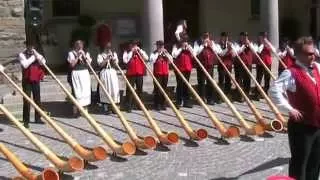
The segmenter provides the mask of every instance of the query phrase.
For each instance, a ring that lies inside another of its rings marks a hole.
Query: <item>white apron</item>
[[[119,82],[116,70],[112,68],[109,61],[108,62],[108,63],[104,69],[100,72],[100,78],[103,84],[107,91],[110,95],[115,103],[119,103],[120,101]],[[99,89],[100,99],[100,101],[103,103],[111,104],[111,103],[106,96],[105,92],[103,90],[101,86]]]
[[[72,71],[72,82],[74,90],[75,96],[75,97],[80,104],[82,106],[86,106],[91,104],[91,78],[88,70],[86,69],[82,70],[76,70]]]

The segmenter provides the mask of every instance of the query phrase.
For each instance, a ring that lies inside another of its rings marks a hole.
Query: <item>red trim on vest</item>
[[[139,55],[135,53],[133,53],[133,55],[129,62],[128,61],[127,68],[127,75],[130,76],[143,76],[145,71],[145,67],[143,61],[142,63],[143,59],[141,59]]]
[[[42,68],[38,62],[36,62],[32,64],[27,68],[23,70],[23,79],[29,82],[40,82],[44,77],[44,72]]]
[[[289,70],[291,71],[292,75],[295,80],[296,88],[296,92],[293,92],[287,91],[288,97],[290,103],[293,107],[301,112],[303,116],[303,123],[314,126],[320,128],[320,77],[319,72],[317,67],[314,67],[313,71],[314,77],[316,81],[316,85],[302,68],[297,65],[293,65]]]
[[[168,75],[169,73],[169,63],[168,59],[162,56],[158,56],[158,57],[154,64],[154,74],[157,75]]]
[[[193,58],[190,52],[186,50],[182,50],[179,56],[176,58],[175,63],[178,68],[181,72],[191,72],[191,71],[193,67],[192,62],[193,64]]]

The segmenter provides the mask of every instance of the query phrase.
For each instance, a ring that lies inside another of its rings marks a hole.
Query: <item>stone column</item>
[[[261,20],[262,30],[265,31],[267,31],[269,35],[269,39],[272,44],[273,44],[275,48],[278,48],[279,46],[279,13],[278,0],[260,0],[261,3],[260,4],[261,16],[260,14]],[[274,58],[273,57],[273,61],[272,70],[273,72],[277,72],[278,66],[278,60]]]
[[[143,34],[140,36],[144,38],[144,47],[148,54],[152,51],[153,51],[155,41],[160,40],[164,40],[164,33],[163,12],[163,4],[162,0],[143,0],[143,16],[142,20],[143,28]]]

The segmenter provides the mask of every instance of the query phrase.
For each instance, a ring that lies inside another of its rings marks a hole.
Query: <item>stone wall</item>
[[[18,52],[23,49],[25,38],[25,32],[24,9],[24,0],[0,0],[0,63],[6,62],[15,58],[17,53]]]

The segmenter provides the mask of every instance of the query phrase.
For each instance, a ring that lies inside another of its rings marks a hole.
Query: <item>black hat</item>
[[[163,46],[164,45],[164,41],[160,40],[158,40],[158,42],[157,40],[155,44],[158,46]]]
[[[227,32],[222,32],[221,35],[223,37],[225,37],[229,35]]]
[[[259,36],[267,37],[268,35],[268,33],[266,32],[261,32],[260,31]]]
[[[131,42],[132,45],[139,45],[140,43],[141,42],[137,39],[133,40]]]
[[[242,32],[241,31],[240,36],[248,36],[248,32]]]

